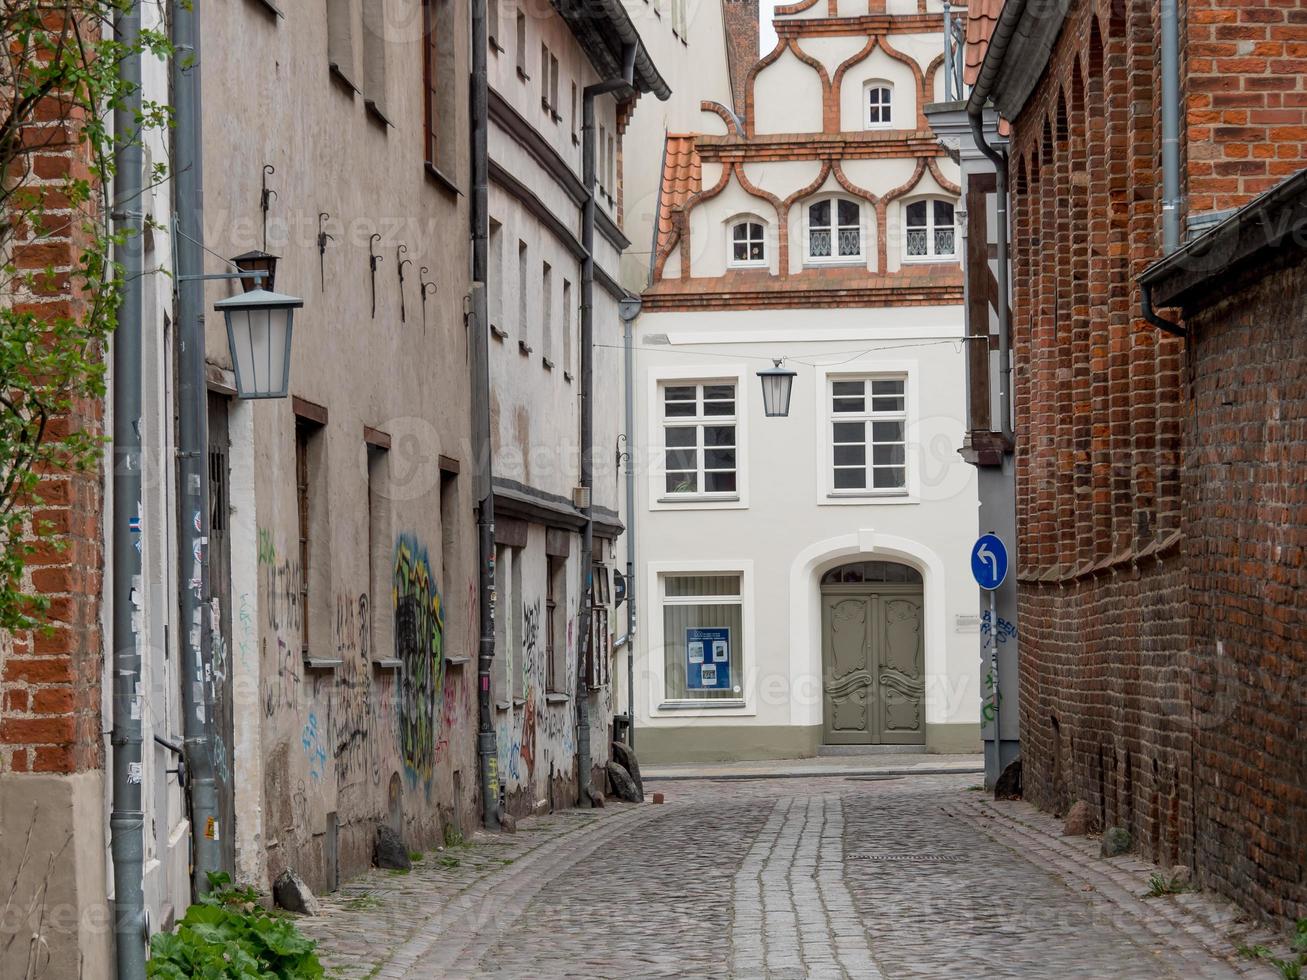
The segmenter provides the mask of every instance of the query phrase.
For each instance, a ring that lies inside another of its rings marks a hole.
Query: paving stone
[[[476,834],[468,846],[428,854],[406,875],[371,872],[322,900],[322,915],[301,921],[335,977],[526,978],[600,977],[807,978],[1067,977],[1116,979],[1266,976],[1263,965],[1234,960],[1230,933],[1242,920],[1201,894],[1142,899],[1151,866],[1134,858],[1102,861],[1095,841],[1061,837],[1062,825],[1020,803],[984,801],[965,789],[975,778],[945,774],[873,783],[828,777],[662,783],[668,801],[661,806],[612,803],[603,810],[569,811],[523,821],[516,836]]]

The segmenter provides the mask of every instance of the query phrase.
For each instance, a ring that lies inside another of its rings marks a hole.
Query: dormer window
[[[866,127],[870,129],[879,128],[889,128],[892,124],[892,84],[882,81],[870,81],[865,88],[866,98]]]
[[[765,225],[759,220],[752,217],[746,217],[735,221],[730,225],[728,264],[735,267],[761,266],[766,264]]]
[[[846,198],[827,198],[810,204],[807,211],[808,223],[808,260],[814,262],[852,262],[862,259],[861,209],[858,203]]]
[[[925,199],[907,204],[905,208],[905,259],[917,261],[949,260],[956,258],[956,241],[955,210],[953,202],[940,199]]]

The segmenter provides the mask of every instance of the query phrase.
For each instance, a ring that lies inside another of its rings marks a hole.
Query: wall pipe
[[[471,67],[470,96],[472,195],[470,205],[472,252],[472,283],[469,333],[472,406],[472,428],[477,502],[479,647],[478,652],[478,751],[484,828],[494,831],[501,822],[496,736],[491,701],[492,672],[495,654],[495,523],[491,436],[488,320],[486,314],[486,293],[488,285],[488,101],[486,0],[472,0],[471,5]]]
[[[173,132],[175,230],[177,354],[177,457],[178,479],[177,533],[182,714],[193,846],[192,887],[196,896],[208,891],[208,873],[225,870],[220,839],[235,829],[220,826],[212,727],[214,720],[209,641],[209,535],[207,397],[205,377],[205,294],[203,276],[203,164],[199,16],[195,4],[176,4],[172,20],[172,40],[177,52],[171,62],[175,122]]]
[[[1163,252],[1168,255],[1176,250],[1180,243],[1180,217],[1182,205],[1180,179],[1179,144],[1180,100],[1178,0],[1160,0],[1161,52],[1160,66],[1162,97],[1161,107],[1163,191],[1162,211],[1163,223]]]
[[[126,91],[113,110],[115,176],[111,215],[115,232],[121,236],[113,249],[122,279],[117,325],[113,338],[112,602],[112,807],[109,821],[113,867],[115,954],[118,980],[141,980],[145,977],[147,928],[143,894],[142,725],[142,607],[141,555],[137,550],[142,482],[141,477],[143,216],[142,209],[143,153],[138,131],[142,105],[139,0],[114,7],[113,34],[124,52],[117,71]]]
[[[1008,158],[1006,153],[991,146],[986,140],[984,131],[983,108],[973,102],[968,107],[968,117],[974,141],[983,154],[994,164],[996,175],[996,218],[998,313],[1000,368],[1000,431],[1009,444],[1013,440],[1011,383],[1010,275],[1008,213]]]
[[[624,417],[626,460],[625,480],[627,561],[626,572],[627,629],[626,634],[627,659],[628,743],[633,750],[635,746],[635,705],[634,682],[635,638],[638,631],[636,575],[636,495],[634,466],[636,455],[634,436],[634,388],[635,384],[633,324],[640,311],[639,300],[635,299],[620,308],[623,325],[624,387]]]
[[[627,41],[623,46],[623,75],[585,86],[583,90],[583,177],[586,194],[582,212],[582,244],[584,252],[582,263],[580,316],[581,335],[580,342],[581,370],[580,401],[581,427],[581,464],[580,483],[585,497],[583,511],[585,519],[580,560],[583,589],[578,628],[580,639],[577,673],[577,714],[578,802],[583,808],[594,803],[594,792],[591,786],[591,761],[589,696],[586,664],[591,646],[591,605],[593,598],[593,459],[594,447],[593,424],[593,383],[594,326],[593,321],[595,202],[596,180],[595,99],[600,95],[633,88],[637,44]]]

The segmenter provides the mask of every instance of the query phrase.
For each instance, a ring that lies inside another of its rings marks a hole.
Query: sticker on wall
[[[710,628],[690,628],[686,630],[687,670],[687,688],[691,690],[731,690],[730,649],[730,627],[715,627]]]
[[[219,841],[219,825],[217,819],[210,815],[207,819],[205,831],[205,837],[210,840]]]

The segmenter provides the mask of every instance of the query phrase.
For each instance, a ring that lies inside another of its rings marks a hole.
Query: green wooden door
[[[924,652],[922,640],[922,597],[920,591],[910,586],[879,585],[874,591],[865,586],[840,586],[822,590],[822,617],[824,741],[833,745],[878,744],[924,744]]]

